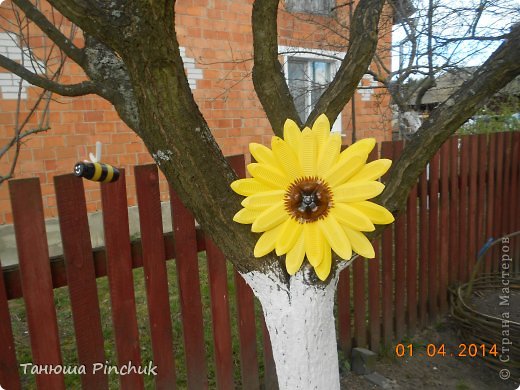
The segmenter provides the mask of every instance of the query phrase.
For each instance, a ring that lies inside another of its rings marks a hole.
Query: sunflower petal
[[[255,194],[259,192],[271,190],[271,188],[253,178],[247,178],[245,179],[239,179],[231,183],[231,187],[233,191],[240,195],[245,196],[249,196]]]
[[[346,158],[337,162],[332,168],[329,172],[324,175],[324,178],[330,186],[334,187],[346,182],[362,168],[364,164],[364,159],[358,155],[354,155],[349,158]]]
[[[305,128],[302,133],[302,146],[301,144],[299,159],[305,176],[313,176],[316,174],[317,152],[317,147],[315,138],[312,132],[309,128]]]
[[[375,181],[363,181],[351,183],[349,182],[338,187],[332,189],[333,193],[333,198],[335,202],[357,202],[372,198],[378,195],[383,191],[385,187],[382,183]]]
[[[334,216],[339,223],[360,231],[374,231],[375,228],[369,217],[362,212],[358,209],[351,206],[353,204],[336,203],[330,211],[332,216]]]
[[[299,177],[303,176],[303,171],[299,162],[297,156],[287,142],[282,139],[278,137],[274,136],[271,143],[272,148],[274,155],[278,162],[278,165],[282,167],[286,173],[290,181],[293,181]]]
[[[284,125],[284,140],[288,143],[295,153],[299,150],[301,143],[301,132],[297,124],[291,119],[287,119]]]
[[[327,218],[322,219],[317,222],[324,236],[328,242],[331,248],[342,258],[346,260],[352,256],[352,249],[350,245],[349,241],[344,231],[340,225],[332,215],[328,215]]]
[[[366,258],[374,258],[375,254],[374,249],[371,243],[363,233],[361,232],[344,226],[345,233],[346,233],[351,243],[353,250],[360,255]]]
[[[312,131],[317,142],[318,150],[321,150],[324,146],[330,134],[330,122],[325,114],[321,114],[315,121],[312,127]]]
[[[284,224],[281,232],[276,243],[276,254],[279,256],[285,254],[291,250],[299,238],[301,235],[302,237],[303,224],[299,223],[295,220],[293,218],[289,218]]]
[[[269,148],[261,144],[257,143],[249,143],[249,149],[251,154],[258,163],[262,163],[267,164],[273,166],[277,166],[277,163],[273,153]]]
[[[315,223],[304,223],[305,249],[309,262],[314,268],[321,263],[323,256],[323,243],[324,243],[322,234],[317,224]]]
[[[392,161],[388,159],[378,159],[367,164],[358,172],[354,176],[349,179],[349,182],[364,180],[375,180],[379,178],[388,171],[392,163]]]
[[[326,174],[334,165],[337,161],[339,156],[341,145],[341,134],[331,134],[328,138],[325,143],[321,149],[317,169],[317,175],[322,176]]]
[[[243,208],[236,213],[233,218],[233,221],[243,224],[252,224],[259,215],[261,214],[262,210],[254,210]]]
[[[262,183],[270,187],[278,189],[286,189],[290,183],[287,177],[278,169],[274,167],[267,164],[252,163],[247,166],[247,168],[250,174],[256,179]]]
[[[368,157],[368,156],[376,144],[376,140],[373,138],[366,138],[358,141],[351,145],[347,148],[341,153],[341,158],[346,158],[353,155],[360,155]]]
[[[272,229],[276,226],[284,222],[289,216],[285,210],[283,201],[275,204],[262,212],[254,222],[251,227],[251,231],[256,232],[263,232]]]
[[[395,219],[391,212],[382,206],[368,201],[364,201],[360,202],[351,203],[350,205],[358,210],[365,215],[375,224],[388,224],[394,222]]]
[[[317,266],[315,267],[314,268],[316,274],[320,280],[325,281],[329,275],[330,273],[332,260],[332,256],[331,252],[330,247],[329,245],[325,243],[324,248],[324,253],[322,262]]]
[[[281,230],[282,225],[277,225],[274,229],[268,230],[261,235],[256,244],[254,250],[254,257],[260,257],[264,256],[273,250],[275,247],[276,242]]]
[[[305,254],[305,243],[304,236],[300,235],[299,239],[296,242],[290,251],[286,254],[286,267],[287,271],[290,275],[294,275],[300,268],[303,262]]]
[[[251,209],[264,209],[270,206],[283,200],[284,195],[285,191],[281,190],[270,190],[268,191],[260,192],[245,198],[241,201],[242,206]]]

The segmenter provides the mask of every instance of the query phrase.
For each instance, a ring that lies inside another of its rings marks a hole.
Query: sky
[[[520,0],[431,0],[436,8],[433,26],[434,35],[441,37],[460,37],[467,33],[475,16],[475,8],[480,4],[487,5],[478,22],[475,35],[481,36],[498,35],[509,29],[511,25],[520,21]],[[477,66],[483,63],[499,45],[501,41],[487,42],[466,41],[462,43],[452,44],[433,60],[436,65],[444,62],[444,58],[449,57],[451,61],[459,62],[464,66]],[[405,29],[401,26],[395,26],[393,33],[394,50],[392,54],[392,70],[396,71],[399,67],[399,44],[406,36]],[[426,31],[426,11],[428,7],[429,0],[412,0],[417,10],[412,17],[418,22],[418,30]],[[411,44],[405,44],[402,48],[405,57],[410,49]],[[425,36],[419,45],[423,51],[426,47]],[[418,60],[418,64],[427,64],[426,56]]]

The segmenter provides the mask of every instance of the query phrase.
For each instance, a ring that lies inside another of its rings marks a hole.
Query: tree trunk
[[[289,286],[280,283],[275,274],[254,271],[242,275],[262,304],[266,323],[270,336],[280,390],[313,389],[324,389],[331,390],[340,389],[340,382],[335,324],[333,312],[334,300],[338,277],[334,277],[328,284],[311,285],[308,278],[314,273],[306,268],[290,278]]]

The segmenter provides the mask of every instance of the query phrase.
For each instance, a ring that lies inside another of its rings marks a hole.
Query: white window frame
[[[321,61],[330,63],[331,79],[333,79],[341,64],[341,60],[345,57],[346,53],[344,52],[335,52],[326,50],[297,47],[283,46],[278,46],[278,53],[283,59],[283,68],[287,84],[288,82],[288,59],[293,58],[299,60],[303,60],[308,62],[308,74],[312,74],[311,63],[313,61]],[[341,112],[332,125],[331,131],[340,133],[343,136],[347,136],[342,133],[342,127]],[[309,83],[309,91],[306,95],[307,106],[310,107],[311,105],[310,80]]]

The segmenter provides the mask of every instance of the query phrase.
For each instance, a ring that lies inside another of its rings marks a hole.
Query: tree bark
[[[334,297],[338,280],[337,275],[332,278],[328,284],[314,285],[309,279],[313,273],[307,268],[300,271],[290,279],[288,287],[280,285],[275,276],[268,270],[261,272],[251,272],[243,274],[244,279],[251,287],[262,305],[266,323],[270,336],[279,386],[281,390],[315,389],[340,390],[340,382],[335,323],[333,311],[334,303]]]

